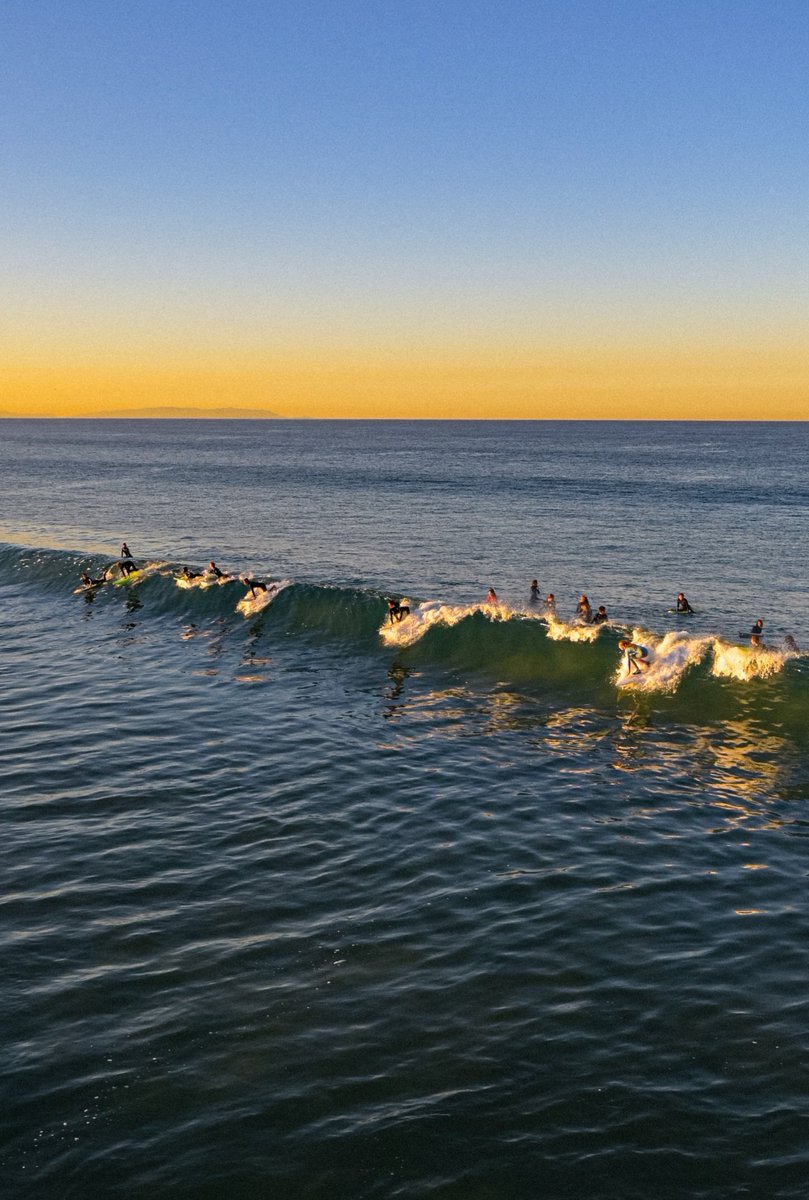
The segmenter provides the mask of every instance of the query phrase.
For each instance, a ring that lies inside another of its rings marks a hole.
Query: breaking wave
[[[693,635],[684,630],[662,633],[637,627],[630,629],[612,622],[601,625],[569,623],[534,608],[514,609],[503,603],[457,604],[442,600],[402,601],[411,611],[400,621],[390,621],[385,596],[374,590],[270,578],[250,569],[249,575],[266,581],[267,591],[248,592],[237,574],[218,580],[202,578],[183,583],[178,577],[183,564],[160,561],[146,563],[132,580],[117,578],[88,590],[78,585],[81,571],[96,579],[111,565],[97,557],[49,549],[27,549],[0,547],[0,584],[44,595],[63,604],[93,604],[96,612],[127,605],[143,619],[176,619],[183,621],[266,622],[269,628],[292,638],[315,638],[349,646],[354,654],[396,653],[397,661],[479,675],[535,693],[554,687],[584,689],[593,702],[608,695],[670,696],[692,683],[708,688],[779,684],[790,698],[806,706],[809,658],[792,644],[761,646],[731,644],[714,634]],[[647,648],[643,666],[635,673],[619,644],[623,639]]]

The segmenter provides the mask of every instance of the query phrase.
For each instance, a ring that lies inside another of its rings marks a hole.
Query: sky
[[[809,419],[809,4],[804,0],[222,0],[4,0],[0,9],[0,413],[65,415],[159,406],[266,408],[286,417]]]

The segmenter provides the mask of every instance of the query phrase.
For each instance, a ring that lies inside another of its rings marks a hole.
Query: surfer
[[[545,602],[545,606],[546,614],[550,617],[556,617],[556,610],[555,597],[553,593],[549,593],[546,597]]]
[[[391,624],[401,622],[405,617],[409,615],[411,610],[405,599],[398,601],[392,598],[387,598],[389,620]]]
[[[592,611],[587,595],[581,594],[576,610],[576,619],[584,623],[591,623],[592,619]]]
[[[676,611],[679,613],[693,613],[694,611],[690,605],[684,593],[680,592],[677,596],[676,605]]]
[[[593,624],[600,624],[605,623],[609,620],[607,611],[604,605],[600,605],[593,619]]]
[[[626,661],[626,668],[627,674],[641,674],[649,665],[648,658],[649,652],[647,647],[633,642],[627,639],[622,639],[619,643],[619,647],[624,653]]]
[[[250,598],[255,599],[257,592],[261,592],[266,593],[268,589],[266,583],[244,576],[240,580],[249,590]]]
[[[539,587],[538,582],[535,578],[531,583],[530,594],[530,602],[537,602],[539,598]]]
[[[127,544],[124,540],[121,545],[119,561],[115,564],[122,577],[129,576],[138,569]],[[107,575],[109,578],[111,569],[107,570]]]
[[[188,566],[183,566],[179,573],[179,577],[185,580],[190,580],[201,577],[201,573],[189,570]]]
[[[750,631],[751,640],[753,636],[760,637],[763,632],[763,619],[759,618],[755,622]]]
[[[87,572],[81,572],[80,578],[82,584],[86,589],[90,589],[102,585],[105,581],[104,577],[96,579],[91,578]]]
[[[209,563],[207,568],[208,574],[213,575],[218,580],[225,577],[225,573],[218,568],[212,559]]]
[[[486,598],[486,604],[498,604],[498,598],[495,591],[493,587],[489,587]]]

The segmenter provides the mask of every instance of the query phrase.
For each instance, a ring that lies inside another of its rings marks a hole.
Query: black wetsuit
[[[406,616],[410,614],[410,610],[409,606],[405,605],[404,606],[397,602],[393,601],[388,601],[390,623],[399,622]]]

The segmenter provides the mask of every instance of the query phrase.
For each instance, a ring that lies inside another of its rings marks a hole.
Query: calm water
[[[784,648],[787,633],[809,648],[807,424],[0,422],[0,690],[3,743],[0,1026],[3,1050],[0,1174],[4,1197],[286,1198],[479,1200],[800,1197],[809,1189],[809,919],[809,658]],[[244,614],[240,583],[181,590],[172,577],[182,564],[198,570],[210,560],[279,583]],[[115,558],[123,538],[147,570],[133,584],[76,594],[79,571],[96,572]],[[649,646],[652,667],[637,685],[618,686],[622,635]],[[582,590],[612,618],[601,631],[571,623]],[[387,595],[408,596],[413,615],[399,626],[385,625]],[[531,578],[556,596],[557,620],[528,600]],[[755,652],[742,634],[761,616],[767,649]],[[697,612],[685,619],[668,612],[681,589]],[[481,604],[493,584],[501,604]]]

